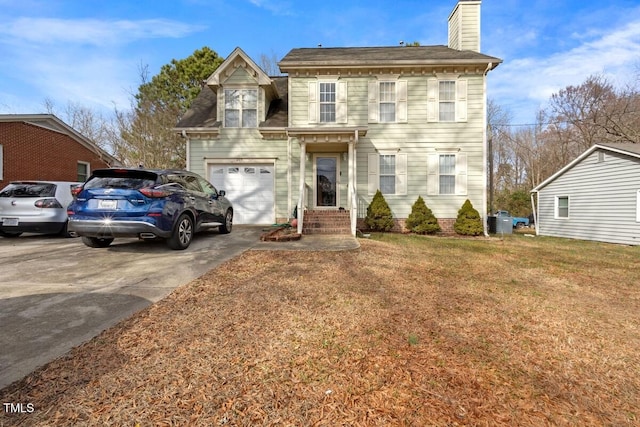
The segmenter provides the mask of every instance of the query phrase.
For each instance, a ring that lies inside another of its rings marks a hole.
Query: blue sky
[[[238,45],[258,63],[262,54],[282,58],[290,49],[298,47],[383,46],[397,45],[400,40],[428,45],[447,43],[447,19],[457,0],[342,0],[176,0],[172,1],[144,0],[0,0],[0,113],[24,114],[45,112],[44,101],[49,98],[61,111],[69,102],[98,110],[105,114],[129,108],[131,96],[140,84],[140,68],[147,67],[151,76],[173,59],[183,59],[206,45],[225,58]],[[504,59],[503,64],[489,74],[488,96],[512,114],[514,124],[534,123],[537,109],[545,106],[551,94],[569,85],[579,85],[591,74],[602,74],[619,86],[635,82],[640,73],[640,0],[593,1],[589,0],[483,0],[482,5],[481,52]]]

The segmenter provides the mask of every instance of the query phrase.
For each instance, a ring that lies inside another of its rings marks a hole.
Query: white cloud
[[[533,123],[537,109],[547,102],[551,95],[570,85],[580,85],[591,75],[602,74],[613,83],[620,86],[630,82],[640,59],[640,21],[636,21],[587,41],[575,48],[546,57],[525,57],[506,61],[489,77],[490,85],[490,97],[513,112],[515,120],[521,123]]]
[[[125,20],[118,20],[108,21],[93,19],[72,20],[49,18],[20,18],[11,22],[7,22],[0,26],[0,34],[13,40],[31,43],[47,44],[66,43],[99,45],[126,43],[135,40],[157,38],[180,38],[204,28],[164,19],[150,19],[137,21]]]

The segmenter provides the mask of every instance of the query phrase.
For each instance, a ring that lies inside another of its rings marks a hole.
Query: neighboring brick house
[[[486,120],[487,74],[501,63],[501,59],[480,53],[480,0],[459,0],[448,18],[448,45],[422,46],[311,48],[292,49],[279,63],[279,69],[288,76],[270,77],[238,47],[207,80],[204,88],[175,128],[187,141],[187,168],[205,176],[217,187],[225,191],[234,204],[237,223],[260,224],[287,221],[296,212],[299,232],[316,233],[324,217],[330,219],[327,230],[336,231],[335,218],[345,217],[339,231],[355,234],[376,191],[380,190],[391,208],[398,230],[402,230],[414,202],[422,195],[445,231],[451,232],[458,211],[467,198],[482,215],[486,217]]]
[[[0,188],[14,180],[38,180],[83,181],[87,178],[93,169],[120,165],[117,160],[52,114],[12,115],[0,115]]]

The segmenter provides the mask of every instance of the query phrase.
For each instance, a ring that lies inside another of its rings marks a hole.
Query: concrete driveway
[[[56,358],[138,311],[163,298],[179,286],[186,283],[257,244],[261,233],[261,227],[249,226],[235,226],[230,234],[222,235],[212,231],[196,235],[190,247],[184,251],[171,251],[163,241],[141,241],[134,239],[116,239],[110,247],[105,249],[94,249],[86,247],[79,238],[68,239],[47,236],[25,235],[10,239],[0,237],[0,389],[22,378],[40,366]]]

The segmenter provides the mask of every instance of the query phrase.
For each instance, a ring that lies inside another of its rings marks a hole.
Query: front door
[[[315,199],[316,207],[321,208],[336,208],[338,205],[339,195],[338,191],[339,189],[338,182],[340,174],[339,167],[339,155],[315,155]]]

